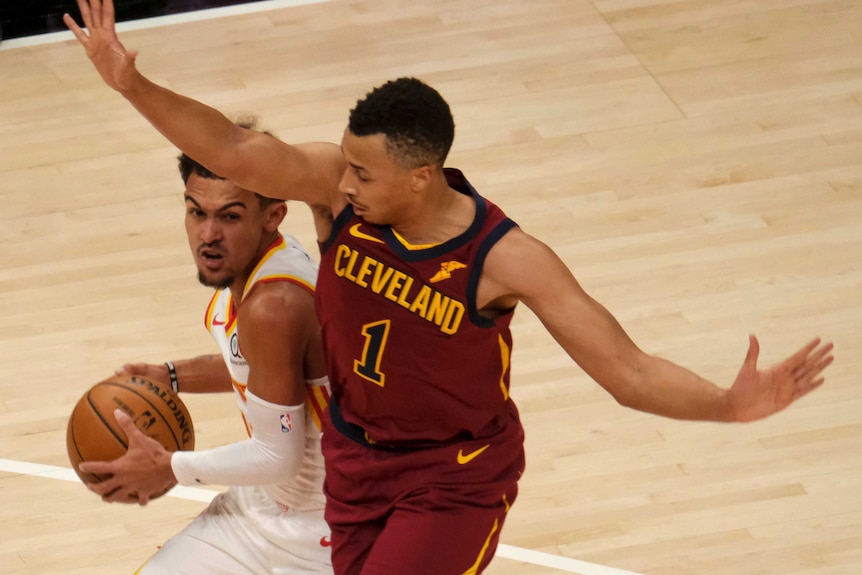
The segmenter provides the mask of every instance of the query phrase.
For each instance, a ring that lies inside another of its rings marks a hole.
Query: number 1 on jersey
[[[362,327],[362,335],[366,338],[361,360],[354,360],[354,372],[366,379],[382,387],[384,386],[385,375],[380,370],[380,364],[384,348],[387,342],[391,321],[387,319],[366,324]]]

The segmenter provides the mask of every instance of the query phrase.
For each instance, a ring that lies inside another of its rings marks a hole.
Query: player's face
[[[339,185],[340,190],[352,205],[355,213],[370,223],[396,225],[400,223],[415,210],[416,198],[412,191],[413,171],[405,168],[392,160],[386,152],[386,137],[381,134],[366,136],[356,136],[346,129],[342,141],[342,152],[348,165]]]
[[[276,230],[286,210],[284,203],[278,203],[262,209],[258,198],[251,192],[241,188],[229,180],[211,179],[192,174],[188,180],[185,193],[186,214],[185,226],[201,284],[217,288],[237,287],[241,290],[271,238],[271,232]]]

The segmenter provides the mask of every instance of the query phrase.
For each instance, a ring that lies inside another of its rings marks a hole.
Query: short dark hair
[[[178,167],[184,184],[187,184],[189,177],[193,174],[203,178],[210,179],[226,180],[227,179],[211,171],[195,160],[182,152],[178,157]],[[244,116],[235,121],[236,125],[242,128],[253,130],[257,130],[258,118],[251,116]],[[284,200],[266,197],[255,192],[262,210],[269,206],[276,203],[283,202]],[[258,130],[269,136],[276,137],[270,131]]]
[[[390,81],[374,89],[350,111],[348,128],[353,135],[360,136],[383,134],[387,139],[387,153],[395,160],[410,168],[433,164],[442,167],[454,139],[454,121],[448,104],[437,91],[418,79],[405,77]]]

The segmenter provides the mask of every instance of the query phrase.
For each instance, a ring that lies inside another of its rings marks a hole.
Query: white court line
[[[119,33],[132,30],[136,30],[176,24],[187,22],[212,19],[229,16],[245,14],[297,6],[327,2],[331,0],[266,0],[258,2],[195,11],[177,14],[173,14],[117,23],[116,28]],[[4,40],[0,43],[0,50],[6,50],[23,47],[73,40],[74,36],[70,31],[64,30],[44,34]],[[76,10],[69,13],[81,24],[80,14]]]
[[[582,575],[640,575],[633,572],[586,562],[551,554],[521,548],[499,543],[496,556],[521,562],[552,568],[560,571]],[[71,468],[59,467],[0,458],[0,472],[6,472],[23,475],[76,482],[80,480]],[[218,492],[211,490],[191,487],[177,486],[165,495],[181,499],[209,502]]]
[[[10,472],[20,475],[24,475],[75,482],[80,484],[80,480],[71,468],[59,467],[5,459],[0,458],[0,471]],[[177,486],[165,496],[194,501],[209,502],[219,492],[211,490],[181,486]]]

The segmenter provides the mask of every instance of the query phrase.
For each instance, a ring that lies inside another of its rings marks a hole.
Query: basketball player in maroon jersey
[[[832,362],[832,345],[814,339],[784,361],[763,370],[756,366],[760,346],[753,336],[738,376],[729,388],[719,387],[681,366],[645,353],[634,344],[610,313],[584,292],[563,262],[551,249],[519,228],[488,200],[481,197],[459,171],[442,168],[455,131],[448,105],[436,91],[416,79],[402,78],[374,89],[353,109],[340,146],[318,143],[291,146],[238,128],[218,111],[153,84],[134,68],[135,53],[126,50],[115,35],[111,0],[78,0],[89,35],[65,17],[105,82],[126,97],[167,139],[211,169],[263,195],[306,201],[313,211],[322,254],[316,297],[333,397],[323,439],[326,470],[327,519],[332,530],[334,570],[338,575],[457,575],[482,572],[492,558],[524,464],[523,431],[509,392],[511,338],[508,325],[519,300],[529,307],[577,364],[624,406],[664,416],[690,420],[751,421],[773,414],[823,383],[822,371]]]

